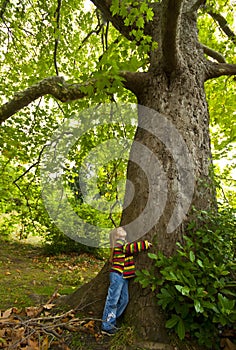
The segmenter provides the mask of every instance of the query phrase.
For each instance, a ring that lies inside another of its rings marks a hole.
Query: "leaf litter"
[[[71,350],[70,346],[71,336],[73,332],[88,334],[92,336],[95,342],[99,342],[102,337],[96,322],[101,320],[85,317],[77,317],[78,310],[70,310],[61,314],[56,311],[54,300],[60,296],[56,291],[46,304],[39,306],[24,307],[22,310],[15,307],[10,308],[4,311],[0,311],[0,349],[16,350],[20,349],[25,350],[45,350],[52,349]]]

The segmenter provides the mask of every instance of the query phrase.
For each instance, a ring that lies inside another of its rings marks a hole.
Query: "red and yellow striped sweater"
[[[149,246],[147,241],[140,241],[132,243],[127,243],[123,240],[119,238],[116,242],[113,254],[111,272],[117,272],[123,274],[123,278],[131,278],[135,276],[135,267],[133,254],[138,252],[147,250]]]

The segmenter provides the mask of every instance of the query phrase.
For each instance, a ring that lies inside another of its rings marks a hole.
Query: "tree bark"
[[[165,70],[165,66],[151,67],[149,72],[140,76],[142,80],[142,88],[137,88],[137,83],[132,87],[131,80],[129,83],[130,89],[136,92],[139,105],[139,123],[130,157],[128,168],[127,179],[134,185],[135,193],[131,203],[129,196],[130,190],[127,184],[126,199],[129,204],[123,211],[122,224],[128,228],[129,239],[134,240],[133,233],[138,229],[145,233],[145,238],[157,243],[152,251],[162,250],[168,256],[175,252],[177,241],[181,241],[187,223],[192,220],[191,212],[186,212],[186,216],[172,232],[168,231],[168,226],[173,212],[178,204],[179,191],[182,187],[179,171],[193,172],[185,177],[193,176],[193,186],[190,206],[202,210],[207,210],[215,205],[214,189],[209,174],[209,170],[211,166],[211,156],[209,132],[209,118],[204,89],[204,83],[206,76],[206,61],[202,50],[197,40],[196,24],[192,17],[182,14],[181,20],[179,49],[182,57],[174,71]],[[147,289],[143,289],[133,280],[130,284],[130,301],[125,314],[127,320],[135,329],[141,338],[168,344],[170,340],[165,328],[165,317],[162,311],[157,305],[154,293]],[[87,311],[93,312],[97,317],[101,317],[108,285],[108,274],[109,268],[107,264],[100,274],[86,286],[76,291],[73,295],[68,297],[67,302],[74,307],[81,302]],[[156,194],[151,211],[155,212],[155,206],[160,206],[159,221],[152,217],[153,226],[146,230],[147,224],[145,217],[134,224],[136,218],[140,217],[148,201],[150,189]],[[163,195],[158,176],[149,176],[153,171],[155,158],[157,159],[166,176],[166,201],[163,208],[160,199]],[[141,169],[135,160],[135,153],[139,152],[137,144],[146,146],[151,151],[150,161],[145,163],[145,170]],[[181,139],[186,145],[188,154],[186,160],[192,159],[191,169],[185,163],[177,164],[181,156],[178,152],[178,146],[171,138],[179,134],[179,139],[173,140],[177,142]],[[151,263],[146,253],[140,253],[136,260],[137,269],[150,268]],[[168,134],[170,124],[172,127],[173,135]],[[164,120],[167,130],[159,122]],[[156,62],[161,61],[161,57],[156,57]],[[162,55],[161,49],[156,55]],[[180,198],[184,206],[184,197]],[[149,107],[149,111],[142,106]]]

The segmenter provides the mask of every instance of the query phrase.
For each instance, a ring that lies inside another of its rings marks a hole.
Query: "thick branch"
[[[190,11],[191,12],[195,12],[202,6],[206,3],[206,0],[196,0],[196,2],[191,6]]]
[[[6,103],[0,107],[0,123],[1,123],[14,114],[40,97],[50,94],[60,101],[65,102],[82,98],[86,96],[86,94],[80,90],[83,85],[75,84],[71,85],[66,83],[63,77],[56,76],[47,78],[23,91],[17,93],[13,96],[12,100]]]
[[[130,90],[132,92],[138,97],[141,92],[143,92],[143,90],[148,82],[150,75],[150,73],[142,72],[120,72],[120,76],[124,78],[124,82],[123,83],[126,89]]]
[[[130,26],[125,26],[124,24],[124,20],[121,16],[117,15],[112,16],[112,14],[110,10],[110,8],[112,4],[112,0],[91,0],[96,7],[101,11],[106,19],[113,24],[114,27],[123,35],[128,39],[131,40],[133,40],[132,35],[131,37],[130,33],[132,29]]]
[[[210,48],[209,47],[202,44],[201,45],[201,46],[205,54],[215,59],[216,60],[220,63],[226,63],[224,56],[218,52]]]
[[[234,32],[230,29],[226,20],[221,14],[216,13],[212,11],[208,11],[208,14],[218,23],[220,27],[227,36],[231,39],[234,44],[236,44],[236,36]]]
[[[178,64],[178,38],[179,24],[179,20],[181,13],[182,6],[183,0],[167,0],[164,4],[162,15],[162,37],[161,41],[162,53],[162,62],[164,70],[168,75],[175,70]]]
[[[206,76],[205,81],[210,79],[219,77],[224,75],[231,76],[236,75],[236,64],[218,63],[207,61],[206,74]]]
[[[92,79],[82,84],[70,84],[66,83],[63,77],[55,76],[53,77],[49,77],[44,79],[38,83],[30,87],[23,91],[16,93],[11,100],[0,107],[0,124],[8,118],[40,97],[47,95],[51,95],[62,102],[67,102],[75,100],[81,99],[89,95],[84,91],[86,87],[90,86],[94,87],[94,92],[96,92],[96,80]],[[126,88],[137,94],[143,87],[146,80],[147,73],[141,73],[121,72],[120,75],[124,80],[123,84],[125,88]],[[113,78],[111,77],[110,81],[112,82]]]

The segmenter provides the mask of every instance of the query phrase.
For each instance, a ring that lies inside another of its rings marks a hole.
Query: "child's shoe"
[[[101,333],[102,335],[113,336],[116,334],[117,330],[114,328],[115,329],[107,330],[103,330],[102,328]]]

